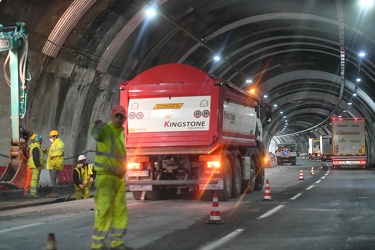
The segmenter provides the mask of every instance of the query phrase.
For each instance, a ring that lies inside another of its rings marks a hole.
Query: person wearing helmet
[[[105,249],[105,237],[110,235],[110,249],[127,249],[124,242],[123,237],[125,236],[128,219],[128,215],[126,201],[125,173],[126,169],[126,151],[124,138],[123,125],[127,117],[124,107],[119,105],[113,108],[111,114],[111,121],[103,125],[101,120],[96,121],[90,132],[93,137],[97,142],[96,146],[95,169],[97,173],[95,183],[96,190],[94,198],[95,202],[95,215],[93,241],[91,249]]]
[[[84,155],[79,155],[78,159],[78,163],[76,167],[73,172],[73,180],[76,192],[75,191],[75,196],[76,200],[90,198],[90,193],[91,183],[94,181],[95,177],[95,172],[94,168],[92,164],[88,164]]]
[[[30,187],[30,197],[39,197],[39,195],[37,191],[37,187],[39,183],[40,176],[41,170],[42,169],[44,164],[43,153],[41,148],[42,140],[42,136],[37,134],[34,138],[33,142],[30,146],[30,157],[28,160],[28,164],[30,168],[32,171],[32,175]]]
[[[32,170],[29,165],[28,160],[30,156],[30,147],[26,147],[28,148],[25,150],[23,150],[23,153],[19,155],[21,156],[22,154],[27,163],[26,168],[26,174],[24,186],[24,194],[25,196],[29,195],[31,182],[32,178]],[[34,139],[37,135],[36,133],[32,133],[32,134],[30,137],[31,143],[35,142],[34,141]]]
[[[57,182],[57,178],[59,171],[63,170],[64,166],[63,164],[64,162],[64,147],[65,147],[63,142],[59,137],[59,133],[55,130],[51,130],[50,133],[50,137],[51,145],[49,149],[50,150],[44,149],[43,150],[48,156],[47,158],[46,169],[49,170],[51,183],[52,183],[52,190],[51,194],[47,195],[48,198],[59,198]]]

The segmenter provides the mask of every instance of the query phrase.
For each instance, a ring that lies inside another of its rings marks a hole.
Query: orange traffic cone
[[[312,166],[311,168],[310,175],[314,175],[314,167]]]
[[[205,223],[208,224],[221,224],[225,223],[221,220],[220,215],[218,199],[217,193],[215,192],[214,191],[212,207],[212,211],[210,213],[210,219]]]
[[[267,178],[266,183],[264,196],[264,200],[271,200],[271,195],[269,185],[269,181]]]
[[[303,170],[301,169],[300,171],[299,180],[304,180]]]
[[[56,250],[56,246],[55,237],[54,233],[50,233],[48,234],[47,243],[46,250]]]

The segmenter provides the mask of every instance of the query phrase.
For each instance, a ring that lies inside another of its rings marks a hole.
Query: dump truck
[[[359,167],[366,168],[365,133],[365,119],[350,119],[336,118],[332,120],[332,143],[333,147],[332,164],[333,168],[346,167]]]
[[[331,161],[332,159],[333,148],[332,145],[332,136],[330,135],[320,135],[320,141],[321,157],[320,157],[322,161]]]
[[[278,147],[276,153],[275,151],[275,155],[277,159],[277,163],[278,165],[282,165],[285,163],[291,163],[292,165],[296,165],[297,154],[296,145],[294,144],[278,144]]]
[[[266,157],[263,142],[263,127],[271,120],[270,107],[261,103],[257,95],[252,94],[237,87],[232,83],[223,79],[215,77],[195,67],[183,64],[165,64],[148,69],[131,80],[120,84],[120,104],[126,108],[128,117],[125,127],[125,132],[127,152],[127,183],[136,200],[160,200],[181,193],[192,191],[203,200],[211,200],[215,191],[219,200],[224,201],[238,197],[242,193],[249,193],[262,190],[265,178],[264,169]]]
[[[321,158],[321,152],[320,143],[320,139],[318,138],[309,138],[309,159],[312,160],[317,160]]]

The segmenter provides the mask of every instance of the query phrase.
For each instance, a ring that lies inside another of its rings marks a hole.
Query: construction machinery
[[[4,69],[9,69],[9,76],[6,71],[4,73],[6,81],[10,88],[11,104],[11,137],[10,141],[11,147],[9,154],[9,161],[6,169],[0,178],[0,187],[13,188],[23,188],[26,171],[26,159],[23,159],[22,154],[24,154],[27,147],[27,139],[30,134],[21,125],[20,120],[24,118],[26,113],[27,93],[27,84],[30,79],[30,75],[27,68],[28,36],[23,22],[19,22],[14,25],[5,26],[0,24],[0,52],[8,52],[4,65]]]

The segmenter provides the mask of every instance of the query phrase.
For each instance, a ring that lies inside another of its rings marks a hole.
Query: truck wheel
[[[254,190],[257,191],[259,191],[263,189],[265,178],[265,172],[263,167],[262,166],[258,166],[257,168],[257,172],[255,182],[255,186]]]
[[[135,200],[140,200],[142,193],[141,191],[133,191],[132,193]]]
[[[200,199],[204,201],[213,201],[213,191],[211,190],[202,190],[200,194],[201,194]]]
[[[231,198],[232,190],[232,170],[230,162],[228,158],[226,158],[224,159],[223,178],[223,186],[224,184],[223,190],[218,191],[218,197],[219,201],[227,201]]]
[[[254,159],[251,159],[250,165],[250,179],[242,182],[242,188],[241,193],[248,194],[253,192],[255,187],[255,163]]]
[[[230,197],[235,198],[236,198],[240,196],[241,190],[242,172],[241,171],[241,164],[238,158],[237,157],[234,159],[233,174],[233,181],[232,196]]]
[[[152,186],[153,191],[147,191],[146,194],[146,199],[149,200],[161,200],[163,198],[162,191],[158,186]]]

